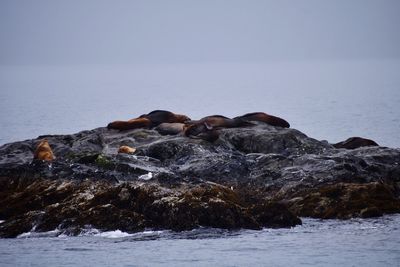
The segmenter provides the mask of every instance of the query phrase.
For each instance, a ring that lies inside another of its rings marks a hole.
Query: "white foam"
[[[16,237],[18,238],[31,238],[56,237],[59,235],[60,231],[57,229],[54,230],[45,232],[36,232],[32,231],[24,233],[21,234]]]
[[[144,231],[138,234],[142,234],[149,235],[154,234],[160,234],[164,232],[162,231]]]
[[[160,235],[164,231],[154,231],[148,230],[141,232],[137,232],[133,234],[130,234],[126,232],[119,230],[102,232],[98,229],[88,226],[82,230],[79,236],[93,236],[113,239],[116,238],[122,238],[136,236]],[[58,229],[46,232],[36,232],[33,228],[30,232],[26,232],[21,234],[16,237],[19,238],[43,238],[54,237],[65,238],[69,236],[63,233]]]
[[[94,228],[89,225],[88,225],[83,229],[82,229],[80,234],[78,235],[81,236],[91,236],[99,234],[101,232],[98,229]]]
[[[58,235],[58,238],[66,238],[69,236],[67,235],[63,233],[63,234]]]
[[[153,174],[152,172],[148,172],[148,174],[145,174],[138,177],[138,179],[143,180],[149,180],[153,178]]]
[[[119,230],[114,230],[116,231],[110,231],[99,233],[94,236],[97,236],[107,238],[120,238],[132,236],[133,235]]]
[[[112,231],[100,232],[96,234],[95,235],[95,236],[100,237],[113,239],[114,238],[134,237],[146,236],[150,235],[159,235],[164,232],[162,231],[153,231],[149,230],[141,232],[130,234],[126,232],[123,232],[119,230],[114,230],[116,231]]]
[[[1,224],[6,221],[4,220],[0,220],[0,224]]]
[[[17,236],[17,238],[27,238],[31,236],[32,232],[25,232],[27,233],[23,233]]]

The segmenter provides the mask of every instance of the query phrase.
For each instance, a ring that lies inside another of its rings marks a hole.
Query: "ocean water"
[[[259,231],[246,230],[236,231],[230,231],[214,229],[200,229],[186,232],[176,233],[165,231],[148,231],[131,235],[119,231],[100,233],[94,229],[89,230],[78,237],[57,236],[57,231],[39,235],[32,235],[26,234],[16,239],[0,239],[0,266],[137,266],[400,266],[400,215],[392,215],[377,219],[355,219],[347,221],[329,220],[325,221],[303,218],[303,225],[288,229],[266,229]]]
[[[0,66],[0,144],[36,137],[45,134],[65,134],[107,125],[111,121],[118,119],[129,119],[156,109],[165,109],[197,118],[213,114],[235,116],[254,111],[262,111],[285,118],[295,128],[316,139],[337,142],[352,136],[360,136],[373,139],[383,146],[400,147],[400,60],[365,60],[361,61],[338,61],[239,63],[219,63],[152,65],[12,66]],[[260,231],[228,231],[213,229],[200,229],[188,232],[149,231],[132,235],[118,231],[101,233],[95,229],[90,229],[78,237],[66,237],[55,231],[42,234],[26,233],[16,239],[0,239],[0,266],[237,266],[400,266],[400,214],[375,219],[342,221],[333,220],[323,221],[305,218],[302,225],[291,229],[267,229]]]
[[[354,60],[352,61],[281,61],[258,63],[215,63],[152,65],[97,65],[65,66],[0,66],[0,144],[23,139],[33,138],[45,134],[65,134],[107,125],[108,122],[119,119],[129,119],[156,109],[165,109],[180,113],[184,113],[194,118],[215,114],[235,116],[254,111],[262,111],[285,118],[292,126],[317,139],[332,142],[342,141],[351,136],[360,136],[372,139],[384,146],[400,147],[400,60]]]

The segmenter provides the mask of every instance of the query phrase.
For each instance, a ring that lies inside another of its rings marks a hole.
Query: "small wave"
[[[89,248],[73,247],[69,247],[71,248],[66,248],[63,250],[68,251],[75,251],[73,252],[78,251],[76,252],[85,251],[92,251],[94,250]]]
[[[116,231],[112,231],[102,232],[94,235],[97,236],[107,238],[120,238],[132,236],[133,235],[119,230],[114,230]]]
[[[156,231],[148,230],[131,234],[118,230],[114,230],[116,231],[111,231],[101,232],[95,235],[96,236],[106,238],[112,238],[110,239],[117,238],[123,238],[128,237],[139,238],[139,239],[143,238],[145,239],[149,237],[157,237],[163,233],[165,232],[163,231]]]
[[[146,234],[144,235],[153,234],[160,234],[164,232],[165,231],[153,231],[150,230],[146,231],[140,232],[140,234]]]
[[[142,232],[130,233],[124,232],[118,229],[117,230],[109,231],[101,231],[95,228],[90,225],[86,225],[81,231],[81,233],[77,236],[83,237],[92,236],[106,238],[114,239],[119,238],[134,237],[132,238],[139,237],[158,236],[166,231],[160,231],[146,230]],[[60,233],[59,237],[65,237],[64,233]]]
[[[36,232],[32,231],[24,233],[21,234],[16,237],[18,238],[40,238],[55,237],[59,236],[60,232],[58,229],[55,229],[55,230],[44,232]]]
[[[4,220],[0,220],[0,224],[4,223],[6,221]]]
[[[79,235],[77,236],[92,236],[96,235],[100,233],[100,230],[97,229],[88,225],[83,229],[82,229]]]

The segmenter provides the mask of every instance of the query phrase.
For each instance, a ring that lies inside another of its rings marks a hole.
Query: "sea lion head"
[[[185,123],[191,121],[191,120],[188,116],[181,114],[175,114],[176,118],[176,122]]]

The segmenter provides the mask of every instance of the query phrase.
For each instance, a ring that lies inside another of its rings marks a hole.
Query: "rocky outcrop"
[[[57,229],[66,234],[77,234],[89,225],[102,230],[120,230],[130,232],[141,231],[146,228],[161,229],[170,229],[178,231],[192,229],[200,226],[231,229],[247,228],[256,229],[263,227],[291,227],[302,222],[282,204],[272,203],[266,200],[254,203],[244,201],[235,190],[213,183],[204,183],[196,185],[183,185],[173,189],[154,184],[126,182],[117,184],[104,181],[77,181],[38,179],[33,180],[1,178],[2,187],[0,205],[0,217],[8,219],[0,227],[0,236],[5,237],[14,237],[24,232],[33,231],[48,231]]]
[[[178,135],[161,135],[156,130],[138,129],[123,132],[101,128],[70,135],[49,135],[30,140],[3,145],[0,149],[0,219],[5,221],[0,226],[0,236],[13,237],[28,231],[47,231],[57,228],[68,234],[76,234],[89,225],[104,230],[118,229],[130,232],[140,231],[146,228],[184,230],[202,226],[232,229],[243,228],[258,229],[262,227],[288,227],[301,223],[297,216],[308,216],[320,218],[334,218],[369,217],[383,214],[400,212],[400,149],[380,147],[363,147],[351,150],[335,148],[327,142],[313,139],[295,129],[275,127],[260,123],[253,126],[239,128],[219,129],[219,138],[212,143],[201,139],[193,139]],[[33,155],[36,146],[44,137],[48,140],[56,159],[50,162],[34,160]],[[117,153],[120,146],[128,146],[136,149],[134,154]]]

